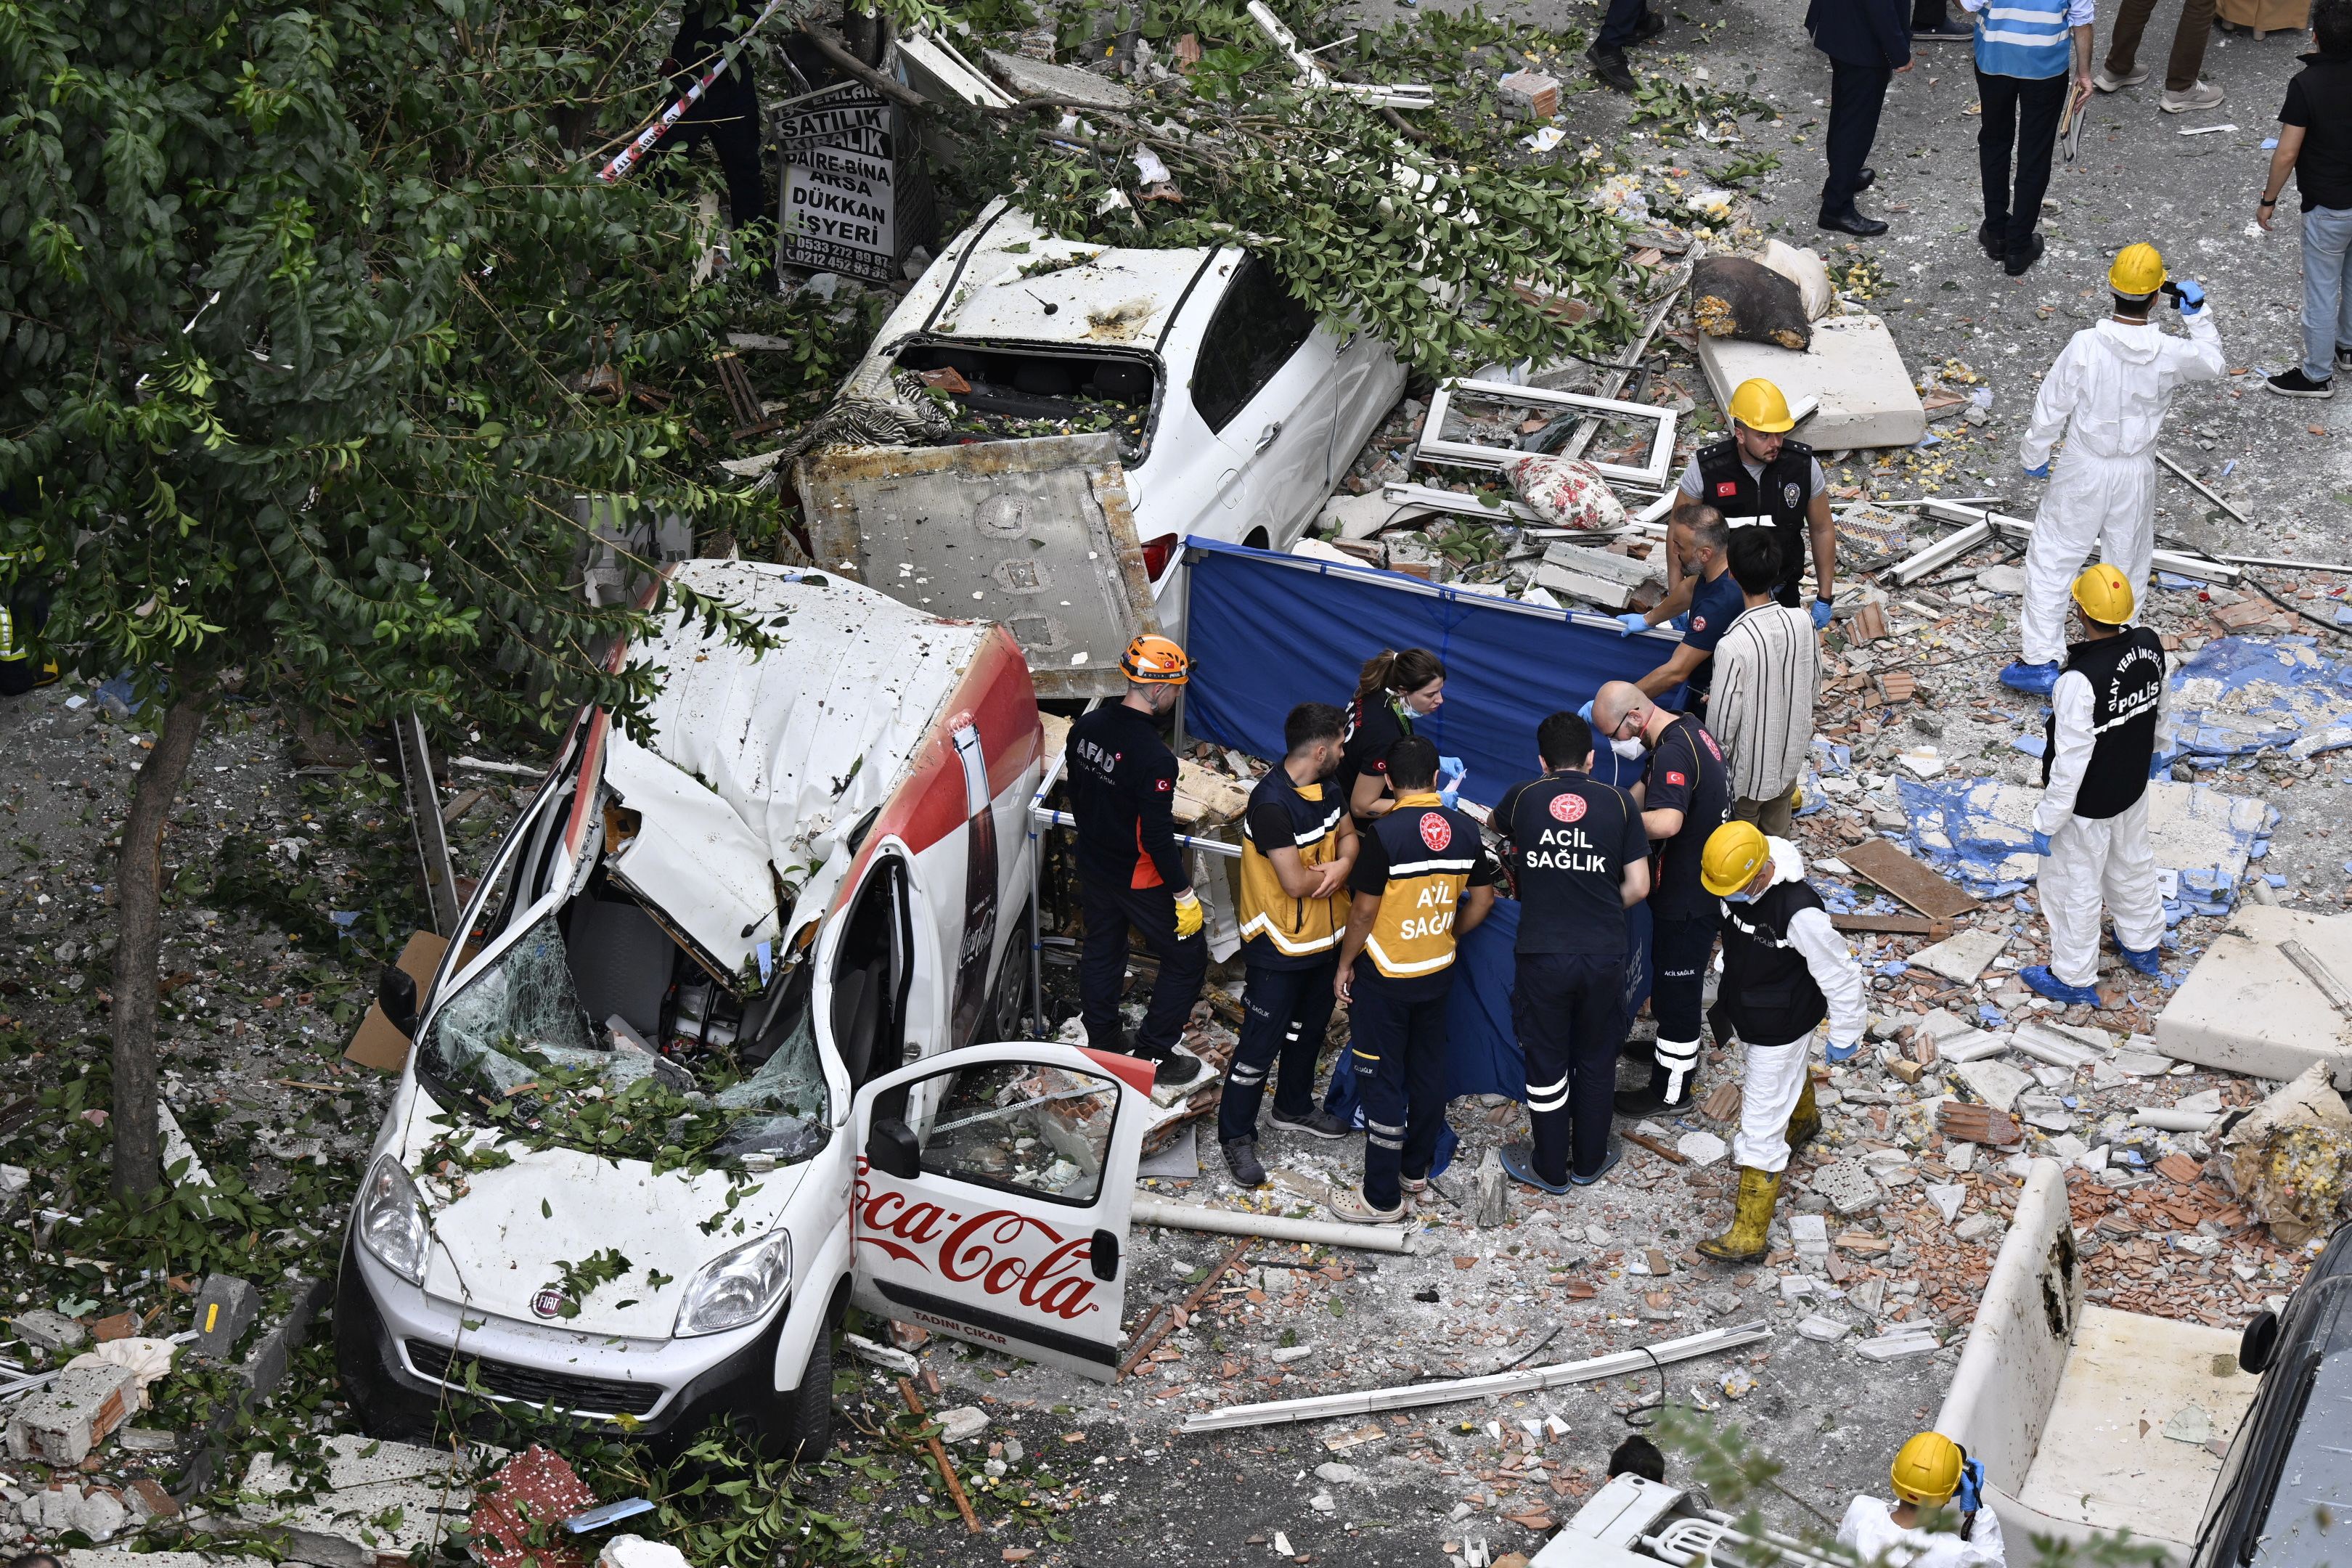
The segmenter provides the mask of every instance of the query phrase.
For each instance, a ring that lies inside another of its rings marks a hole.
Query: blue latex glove
[[[1830,601],[1817,597],[1811,604],[1811,608],[1812,625],[1817,631],[1829,626],[1833,616],[1833,605]]]
[[[1649,625],[1644,616],[1639,613],[1625,613],[1615,616],[1622,627],[1621,637],[1627,637],[1649,630]]]
[[[2035,855],[2046,858],[2052,853],[2052,842],[2050,835],[2035,830],[2032,835],[2031,848]]]
[[[1587,700],[1577,710],[1578,716],[1585,721],[1590,726],[1593,721],[1593,700]]]
[[[2045,479],[2050,477],[2050,463],[2046,460],[2038,467],[2026,467],[2023,471],[2030,477]]]
[[[1979,1459],[1970,1458],[1964,1462],[1961,1479],[1953,1500],[1962,1513],[1979,1512],[1982,1506],[1982,1491],[1986,1477],[1985,1468]]]
[[[2182,316],[2197,314],[2202,309],[2205,302],[2205,293],[2200,285],[2190,279],[2180,279],[2176,286],[2175,292],[2178,308]]]
[[[1449,809],[1458,808],[1458,798],[1456,791],[1449,788],[1440,792],[1439,797],[1443,805]]]

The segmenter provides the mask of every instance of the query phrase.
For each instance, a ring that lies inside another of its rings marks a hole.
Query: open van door
[[[851,1124],[858,1152],[853,1213],[854,1299],[862,1309],[1105,1382],[1114,1378],[1122,1331],[1127,1230],[1140,1142],[1150,1116],[1151,1066],[1135,1058],[1053,1043],[979,1045],[949,1051],[879,1078],[856,1094]],[[909,1100],[937,1107],[924,1131],[908,1122]]]

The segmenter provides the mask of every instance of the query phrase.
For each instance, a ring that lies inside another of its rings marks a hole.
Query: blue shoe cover
[[[2014,661],[2000,671],[1999,680],[2003,686],[2032,695],[2046,696],[2052,691],[2060,673],[2059,664],[2053,662],[2031,665]]]
[[[2104,1006],[2095,986],[2076,986],[2059,980],[2047,965],[2035,965],[2021,969],[2018,973],[2020,979],[2031,989],[2046,998],[2072,1005],[2077,1004],[2098,1007]]]

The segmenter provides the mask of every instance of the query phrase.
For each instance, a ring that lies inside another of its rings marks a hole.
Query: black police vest
[[[2165,658],[2158,634],[2140,626],[2110,637],[2070,645],[2064,669],[2084,673],[2094,691],[2094,749],[2072,813],[2078,817],[2101,820],[2121,814],[2145,795],[2153,757],[2165,673]],[[2046,722],[2042,781],[2046,788],[2056,750],[2055,711]]]
[[[1782,602],[1794,603],[1790,594],[1801,579],[1806,561],[1812,448],[1801,442],[1784,438],[1780,453],[1758,476],[1751,476],[1740,456],[1736,437],[1727,437],[1699,448],[1695,455],[1701,485],[1700,501],[1719,510],[1733,529],[1768,521],[1778,530],[1783,551]]]
[[[1825,908],[1807,881],[1777,883],[1750,903],[1726,900],[1722,934],[1724,969],[1718,995],[1743,1043],[1765,1046],[1780,1046],[1807,1037],[1827,1016],[1827,1000],[1813,978],[1806,956],[1787,939],[1790,921],[1802,910]]]

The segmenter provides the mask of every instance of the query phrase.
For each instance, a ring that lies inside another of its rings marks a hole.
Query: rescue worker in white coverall
[[[1866,1493],[1852,1500],[1835,1539],[1864,1562],[1885,1568],[2005,1568],[2005,1547],[1997,1513],[1984,1503],[1985,1468],[1947,1436],[1928,1430],[1906,1440],[1890,1467],[1890,1479],[1898,1500],[1894,1506]],[[1956,1523],[1956,1530],[1928,1530],[1921,1527],[1930,1521]]]
[[[2164,692],[2166,658],[2155,631],[2126,626],[2137,606],[2131,586],[2113,564],[2102,562],[2084,570],[2072,589],[2081,639],[2072,644],[2053,692],[2044,759],[2043,794],[2033,816],[2034,847],[2042,856],[2037,894],[2050,930],[2051,962],[2020,970],[2021,980],[2042,995],[2064,1003],[2102,1005],[2096,986],[2100,916],[2103,900],[2113,917],[2117,945],[2126,962],[2142,973],[2157,975],[2166,920],[2148,828],[2147,791]]]
[[[1809,1072],[1811,1039],[1826,1019],[1828,1059],[1848,1061],[1861,1046],[1868,1020],[1861,966],[1805,877],[1802,857],[1792,842],[1766,836],[1751,823],[1734,821],[1717,827],[1704,844],[1701,885],[1723,901],[1723,967],[1717,1000],[1743,1049],[1744,1079],[1733,1153],[1739,1175],[1732,1223],[1724,1234],[1696,1243],[1697,1251],[1717,1261],[1744,1264],[1767,1255],[1769,1226],[1792,1147],[1807,1142],[1822,1126]]]
[[[2046,696],[2055,682],[2063,653],[2068,588],[2095,547],[2121,570],[2137,595],[2148,580],[2154,544],[2155,441],[2173,395],[2183,384],[2221,378],[2227,365],[2203,291],[2193,280],[2168,283],[2162,258],[2152,246],[2136,243],[2120,252],[2107,275],[2115,303],[2112,318],[2074,334],[2042,381],[2020,454],[2027,475],[2051,479],[2033,522],[2024,570],[2021,660],[2001,670],[2000,682],[2020,691]],[[2148,320],[2159,290],[2174,299],[2188,337],[2168,337]],[[2052,477],[2052,449],[2063,433],[2068,439]]]

